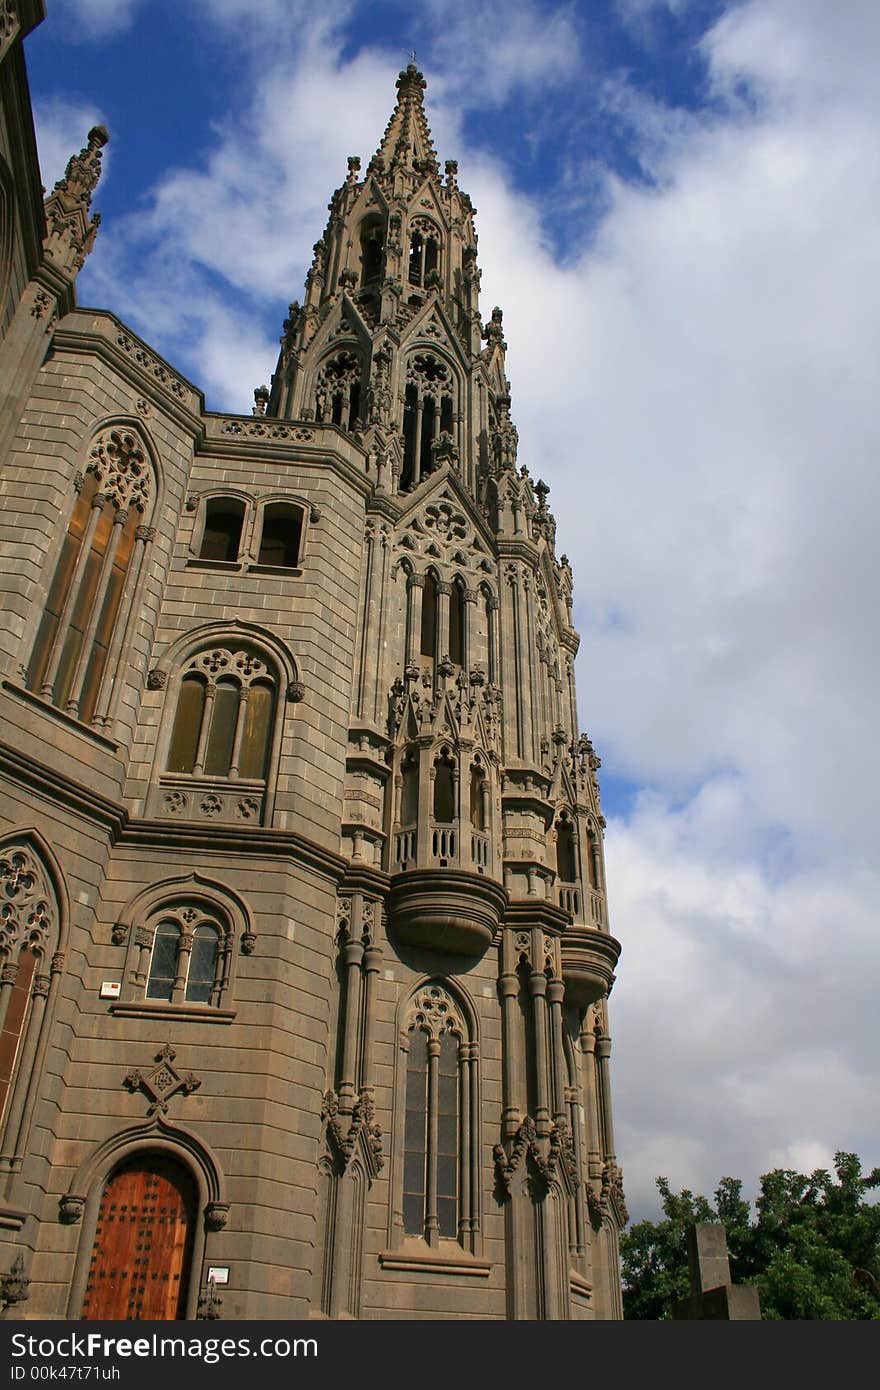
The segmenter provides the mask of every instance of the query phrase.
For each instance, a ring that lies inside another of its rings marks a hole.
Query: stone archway
[[[102,1193],[81,1317],[85,1320],[172,1320],[185,1319],[199,1200],[198,1185],[187,1167],[168,1152],[156,1150],[136,1153],[117,1166],[109,1178]]]

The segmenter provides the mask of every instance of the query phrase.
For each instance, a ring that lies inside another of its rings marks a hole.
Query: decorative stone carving
[[[4,1310],[27,1300],[29,1296],[30,1279],[24,1273],[24,1256],[21,1252],[15,1260],[9,1272],[0,1276],[0,1301],[3,1305]]]
[[[328,1141],[345,1167],[350,1162],[356,1150],[359,1140],[363,1140],[374,1174],[378,1173],[383,1168],[383,1137],[381,1126],[374,1119],[374,1105],[371,1091],[366,1086],[352,1109],[347,1130],[343,1125],[340,1116],[338,1096],[332,1089],[324,1093],[321,1115]]]
[[[249,956],[253,954],[255,949],[257,938],[255,933],[252,929],[247,929],[242,933],[241,942],[241,951],[243,955]]]
[[[224,1229],[228,1222],[230,1207],[228,1203],[213,1201],[206,1205],[204,1218],[206,1230],[213,1232]]]
[[[165,1113],[172,1097],[179,1093],[189,1095],[201,1086],[201,1080],[191,1073],[181,1075],[172,1065],[176,1056],[175,1051],[167,1042],[155,1056],[157,1065],[145,1074],[136,1069],[129,1072],[123,1080],[123,1085],[133,1093],[139,1090],[145,1094],[150,1102],[148,1114]]]
[[[463,1041],[466,1036],[466,1029],[458,1006],[447,992],[438,984],[431,984],[418,992],[414,998],[407,1015],[407,1032],[413,1028],[419,1028],[428,1033],[430,1037],[438,1038],[444,1033],[451,1033]]]
[[[514,1177],[523,1161],[527,1162],[529,1170],[529,1183],[534,1198],[539,1199],[559,1178],[563,1169],[570,1185],[575,1186],[578,1181],[575,1153],[570,1131],[564,1121],[553,1123],[548,1139],[539,1138],[534,1120],[527,1115],[513,1138],[508,1150],[501,1144],[496,1144],[493,1150],[497,1188],[502,1195],[509,1195]]]
[[[146,508],[151,494],[151,472],[140,441],[129,431],[114,428],[101,435],[91,450],[85,472],[94,474],[101,494],[120,511],[133,505],[141,514]]]
[[[212,1280],[207,1282],[198,1299],[196,1320],[216,1320],[222,1317],[223,1300],[218,1293],[216,1283]]]
[[[37,319],[44,317],[51,307],[52,301],[50,295],[43,289],[38,289],[35,294],[33,303],[31,309],[32,316]]]
[[[163,690],[167,683],[167,673],[157,668],[154,668],[149,671],[147,678],[147,688],[151,690]]]
[[[304,684],[300,680],[296,680],[289,683],[287,691],[287,698],[292,703],[300,703],[305,697],[306,692]]]
[[[58,181],[45,201],[47,235],[44,245],[47,256],[71,276],[76,276],[93,246],[100,222],[100,214],[89,217],[92,195],[101,174],[101,153],[109,138],[106,127],[96,126],[89,131],[87,146],[69,160],[64,177]]]
[[[48,943],[50,933],[57,932],[57,907],[54,891],[43,866],[26,842],[6,845],[0,855],[0,956],[10,956],[27,943],[34,952],[42,952]]]
[[[80,1222],[85,1208],[86,1197],[72,1194],[67,1194],[59,1200],[59,1218],[65,1224],[76,1224]]]

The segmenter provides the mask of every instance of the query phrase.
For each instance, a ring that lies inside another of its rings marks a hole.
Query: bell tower
[[[337,1069],[327,1101],[328,1140],[366,1108],[392,1130],[388,1249],[379,1256],[383,1271],[475,1273],[500,1216],[507,1275],[503,1316],[519,1318],[620,1317],[617,1235],[626,1214],[611,1125],[607,999],[620,946],[608,932],[597,755],[577,724],[571,567],[557,552],[547,485],[518,464],[500,308],[481,321],[475,210],[450,159],[441,175],[423,105],[425,79],[412,63],[397,79],[397,105],[362,177],[360,159],[352,156],[307,276],[304,303],[291,303],[266,414],[333,426],[360,444],[373,486],[366,507],[361,593],[340,847],[351,868],[343,892]],[[326,1165],[328,1248],[324,1290],[342,1278],[342,1252],[361,1244],[348,1167],[336,1146]],[[371,894],[383,896],[381,953],[398,985],[394,1020],[384,1015]],[[396,1020],[394,1094],[380,1085],[374,1038]]]

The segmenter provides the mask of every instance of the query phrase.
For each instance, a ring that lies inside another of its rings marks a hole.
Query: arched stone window
[[[25,1150],[47,1045],[55,993],[64,962],[63,948],[66,932],[66,897],[56,864],[35,831],[14,832],[0,838],[0,1137],[0,1170],[9,1170]]]
[[[420,639],[419,654],[429,659],[433,664],[436,654],[438,619],[438,591],[437,578],[430,570],[425,576],[422,592]]]
[[[449,658],[456,666],[465,666],[465,650],[466,644],[465,637],[467,626],[465,588],[460,580],[456,580],[451,584],[449,619]]]
[[[419,1237],[436,1249],[442,1240],[456,1240],[472,1250],[480,1222],[478,1188],[479,1148],[475,1138],[479,1117],[476,1043],[462,1007],[447,987],[435,979],[418,988],[407,1007],[402,1038],[405,1058],[400,1186],[400,1217],[403,1236]]]
[[[268,503],[262,508],[258,557],[258,565],[276,568],[295,568],[299,565],[304,516],[302,507],[284,501]]]
[[[120,632],[132,604],[145,543],[152,538],[152,529],[141,524],[153,503],[154,476],[141,440],[131,429],[117,425],[102,432],[91,449],[85,471],[75,479],[77,495],[55,570],[26,675],[26,686],[82,722],[95,722],[103,678],[121,649]]]
[[[400,484],[402,491],[417,487],[421,480],[433,471],[436,463],[435,455],[444,433],[453,443],[456,384],[452,369],[441,357],[429,352],[417,352],[407,362],[404,413],[404,458]]]
[[[243,500],[233,497],[222,496],[209,498],[205,504],[205,520],[198,557],[203,560],[226,562],[237,562],[239,558],[245,514],[245,504]]]
[[[259,825],[267,809],[266,792],[273,778],[279,750],[284,697],[301,699],[302,687],[295,681],[284,686],[278,665],[269,654],[250,642],[220,638],[215,644],[198,649],[184,661],[169,684],[166,729],[157,742],[158,784],[151,803],[160,815],[186,819],[200,819]]]
[[[351,350],[343,350],[323,363],[318,373],[315,396],[315,418],[320,423],[332,423],[348,431],[352,431],[360,418],[362,367],[359,357]]]
[[[152,939],[146,985],[145,997],[176,1004],[191,1003],[219,1006],[227,980],[231,933],[228,925],[216,910],[197,901],[186,900],[163,910],[159,918],[147,927]]]
[[[409,254],[408,259],[408,280],[411,285],[418,287],[429,286],[431,282],[430,277],[439,271],[440,263],[440,234],[435,224],[429,218],[416,218],[411,225]]]
[[[382,221],[367,217],[361,225],[360,234],[361,260],[361,283],[363,287],[370,285],[381,279],[384,262],[384,239]]]
[[[451,824],[456,821],[457,779],[456,763],[448,748],[444,747],[433,763],[433,820],[439,824]]]
[[[181,692],[172,733],[167,771],[225,778],[265,779],[276,694],[276,683],[268,666],[254,653],[246,649],[235,651],[218,648],[192,658],[181,681]]]
[[[485,766],[478,753],[471,764],[470,777],[470,820],[474,829],[481,832],[488,830],[488,785]]]
[[[127,948],[123,973],[124,988],[120,1000],[110,1006],[112,1012],[130,1016],[156,1015],[199,1017],[222,1022],[231,1021],[237,945],[243,954],[251,954],[257,941],[243,902],[228,889],[194,873],[183,879],[167,880],[147,888],[132,901],[112,929],[113,942]]]
[[[570,814],[564,810],[560,813],[556,826],[556,851],[557,873],[559,880],[564,883],[574,883],[578,877],[575,831]]]

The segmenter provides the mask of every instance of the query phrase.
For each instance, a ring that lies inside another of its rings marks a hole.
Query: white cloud
[[[129,27],[144,0],[54,0],[53,12],[57,10],[60,19],[66,20],[66,35],[76,40],[102,39],[116,35]]]
[[[96,125],[104,124],[104,118],[96,107],[58,98],[35,103],[34,115],[41,174],[46,188],[50,189],[64,174],[68,160],[87,144],[89,130]],[[102,151],[102,179],[106,183],[110,160],[109,146]]]

